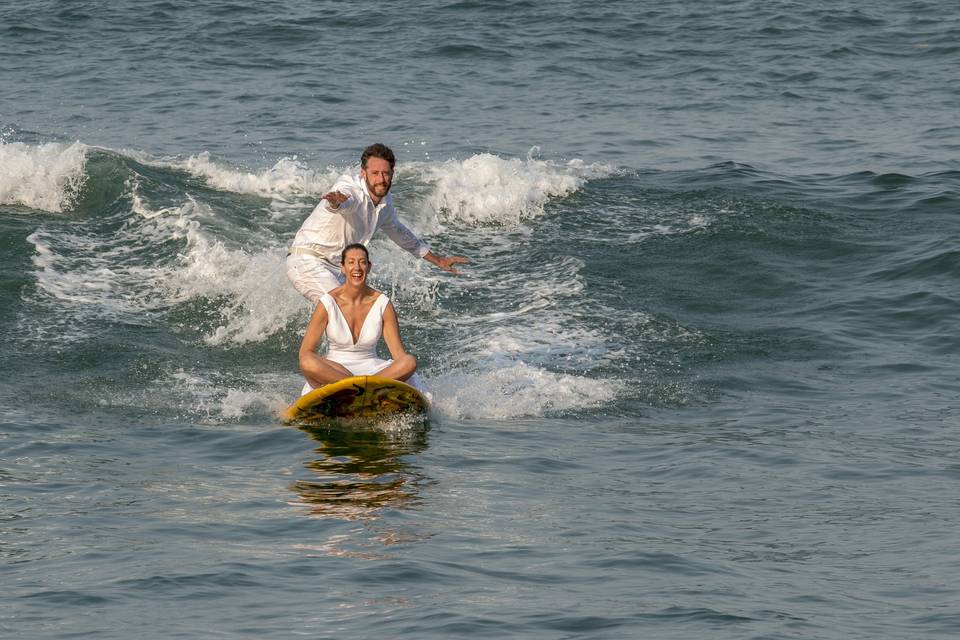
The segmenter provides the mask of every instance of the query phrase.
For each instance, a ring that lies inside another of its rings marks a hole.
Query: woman
[[[367,249],[363,244],[350,244],[341,252],[341,271],[345,277],[344,284],[323,295],[317,305],[306,330],[299,352],[299,364],[307,383],[304,387],[303,392],[355,375],[377,375],[407,382],[423,390],[420,382],[415,375],[417,364],[416,358],[405,351],[400,335],[397,317],[393,306],[386,295],[368,286],[366,282],[371,266]],[[376,348],[382,334],[393,360],[383,360],[377,356]],[[325,358],[318,355],[316,350],[325,334],[328,340],[328,352]]]

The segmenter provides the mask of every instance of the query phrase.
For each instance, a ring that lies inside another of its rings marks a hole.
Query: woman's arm
[[[384,310],[382,318],[383,322],[383,337],[393,359],[392,363],[377,374],[379,375],[399,380],[407,380],[413,375],[417,368],[417,359],[411,354],[406,353],[400,336],[397,317],[392,303],[388,302]]]
[[[383,338],[393,359],[398,360],[406,354],[400,335],[398,320],[392,302],[388,302],[383,313]]]
[[[328,320],[327,312],[323,304],[317,304],[315,309],[307,326],[299,351],[299,357],[302,369],[305,358],[309,360],[311,356],[317,357],[316,350],[320,343],[324,335]]]
[[[316,388],[353,375],[346,367],[332,360],[322,357],[315,352],[323,337],[328,321],[328,316],[326,310],[322,304],[318,304],[307,327],[299,352],[299,363],[301,371],[311,387]]]

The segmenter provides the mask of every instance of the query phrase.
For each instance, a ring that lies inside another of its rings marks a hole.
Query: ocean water
[[[0,578],[0,634],[12,638],[701,638],[760,639],[953,638],[960,634],[959,288],[960,268],[959,13],[948,2],[636,2],[418,1],[372,5],[319,2],[28,1],[0,6]],[[277,415],[299,392],[296,351],[310,310],[283,275],[285,248],[322,193],[376,140],[392,145],[400,159],[393,193],[402,219],[438,251],[472,259],[456,278],[410,257],[381,236],[372,243],[373,284],[394,298],[404,336],[436,398],[429,421],[305,429],[282,425]]]

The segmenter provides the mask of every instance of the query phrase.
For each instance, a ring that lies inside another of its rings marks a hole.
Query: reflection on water
[[[417,485],[426,478],[422,474],[409,468],[403,457],[423,450],[427,445],[428,424],[422,421],[410,424],[395,425],[385,428],[369,425],[364,426],[337,424],[326,426],[301,426],[300,429],[322,444],[315,450],[320,456],[305,466],[316,474],[316,479],[295,481],[291,487],[299,496],[298,504],[309,506],[311,515],[349,520],[368,520],[377,518],[383,508],[406,508],[417,501]]]

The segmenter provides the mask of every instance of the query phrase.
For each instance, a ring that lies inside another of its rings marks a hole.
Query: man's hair
[[[366,259],[369,263],[369,252],[366,246],[360,243],[353,243],[348,245],[342,250],[341,255],[341,263],[345,262],[346,254],[351,250],[357,249],[361,250],[365,253]]]
[[[379,158],[386,161],[390,164],[391,170],[394,168],[396,161],[395,156],[391,149],[385,145],[380,143],[376,143],[366,148],[361,155],[361,167],[365,169],[367,164],[367,160],[371,157]]]

